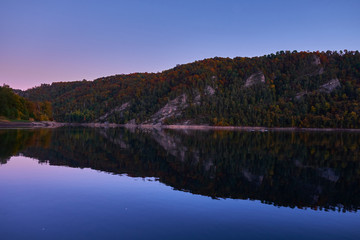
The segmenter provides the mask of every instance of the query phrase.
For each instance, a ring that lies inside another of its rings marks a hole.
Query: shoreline
[[[360,129],[342,128],[311,128],[289,127],[273,127],[251,126],[220,126],[198,125],[164,125],[156,124],[158,125],[144,124],[126,124],[104,123],[64,123],[48,121],[38,122],[22,122],[0,121],[0,129],[23,128],[55,128],[67,126],[80,127],[110,128],[118,128],[116,127],[131,128],[152,129],[159,130],[163,129],[182,130],[198,130],[205,131],[214,130],[237,131],[255,131],[259,132],[276,131],[295,131],[318,132],[337,132],[341,131],[346,132],[360,132]]]
[[[68,124],[66,123],[62,123],[50,121],[43,121],[37,122],[33,121],[25,122],[27,121],[21,122],[22,121],[17,122],[5,121],[0,121],[0,129],[11,129],[22,128],[26,129],[37,128],[55,128],[65,126]]]
[[[203,130],[205,131],[210,130],[214,130],[237,131],[255,131],[259,132],[278,131],[295,131],[318,132],[337,132],[341,131],[346,132],[359,132],[360,134],[360,129],[338,128],[310,128],[288,127],[263,127],[257,126],[259,127],[245,126],[215,126],[193,125],[164,125],[163,129],[164,127],[165,129],[184,130]]]

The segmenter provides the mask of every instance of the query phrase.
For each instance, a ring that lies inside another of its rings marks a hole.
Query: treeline
[[[14,93],[8,86],[4,85],[3,87],[0,87],[0,117],[12,120],[27,120],[44,121],[53,120],[51,103],[49,101],[37,102],[33,102],[26,99]]]
[[[100,78],[94,81],[62,82],[45,85],[28,90],[20,94],[34,101],[52,101],[54,117],[57,121],[76,122],[89,122],[98,121],[101,116],[110,113],[104,121],[119,123],[126,123],[133,120],[137,123],[143,123],[170,101],[185,93],[187,97],[187,107],[183,109],[182,113],[165,119],[163,124],[173,124],[188,121],[194,124],[258,126],[303,127],[317,127],[360,128],[360,122],[360,53],[356,51],[346,51],[309,52],[283,51],[259,57],[248,58],[238,57],[233,59],[229,58],[213,58],[177,66],[172,69],[158,73],[138,73]],[[255,73],[263,74],[265,81],[246,87],[246,80]],[[337,82],[339,86],[332,89],[322,89],[324,85],[333,80]],[[119,112],[111,111],[125,103],[129,103],[129,107]],[[205,92],[209,86],[216,91],[211,96]]]

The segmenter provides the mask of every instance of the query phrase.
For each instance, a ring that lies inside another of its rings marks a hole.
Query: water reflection
[[[360,204],[360,134],[336,132],[328,133],[292,132],[269,132],[191,131],[123,129],[77,128],[61,128],[59,129],[13,130],[0,130],[0,161],[4,165],[12,155],[22,155],[38,159],[40,163],[47,162],[51,165],[60,165],[79,168],[90,168],[114,174],[125,174],[136,177],[153,177],[175,189],[217,198],[252,199],[279,206],[346,211],[356,211]]]

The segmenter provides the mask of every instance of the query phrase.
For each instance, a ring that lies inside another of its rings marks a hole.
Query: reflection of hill
[[[37,129],[36,131],[29,129],[9,129],[5,130],[0,128],[0,164],[6,164],[10,157],[17,154],[21,151],[29,146],[40,146],[44,148],[48,146],[51,139],[50,129]]]
[[[27,156],[48,162],[52,165],[63,165],[72,167],[89,168],[116,174],[126,174],[139,177],[156,177],[161,182],[178,189],[216,198],[257,199],[263,202],[281,206],[351,210],[357,210],[360,205],[360,191],[358,187],[360,180],[360,135],[349,133],[300,133],[268,132],[264,133],[244,132],[208,132],[190,131],[186,132],[113,129],[60,128],[52,130],[0,131],[2,143],[10,145],[16,141],[21,146],[6,152],[1,149],[1,157],[14,155],[20,152]]]

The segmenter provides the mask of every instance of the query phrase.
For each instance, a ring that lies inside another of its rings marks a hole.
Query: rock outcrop
[[[204,95],[207,96],[213,96],[215,93],[215,89],[208,85],[207,85],[204,90]],[[201,101],[201,96],[199,92],[197,92],[197,94],[194,98],[193,104],[196,105],[200,105]]]
[[[188,97],[186,94],[182,94],[169,102],[162,108],[154,114],[146,121],[142,123],[145,124],[150,124],[152,125],[163,124],[166,119],[173,117],[178,117],[182,115],[184,109],[185,110],[188,106],[189,108]],[[207,85],[204,90],[204,95],[207,96],[212,96],[214,95],[216,90],[210,86],[208,85]],[[202,97],[199,92],[198,93],[191,102],[191,104],[198,105],[201,103],[201,99]]]
[[[319,90],[320,92],[331,93],[333,91],[337,88],[341,86],[339,79],[335,78],[336,79],[333,79],[326,83],[320,86]]]
[[[261,83],[265,83],[265,77],[263,73],[262,72],[259,72],[255,73],[250,76],[246,79],[244,87],[246,88],[247,87],[253,86],[253,85]]]
[[[303,91],[298,93],[297,93],[294,98],[295,100],[299,100],[306,95],[310,94],[309,93],[308,91]]]
[[[316,55],[314,55],[314,59],[313,64],[316,65],[320,65],[321,63],[320,57],[319,57]]]
[[[157,124],[161,124],[168,118],[181,116],[183,110],[188,106],[186,94],[182,94],[169,102],[166,105],[153,115],[152,115],[150,119],[144,122],[143,124],[153,124],[153,125]]]
[[[339,79],[335,78],[324,84],[319,87],[320,88],[316,90],[311,92],[307,91],[298,92],[294,98],[296,100],[300,100],[303,96],[308,95],[312,95],[318,93],[318,92],[323,93],[330,93],[334,91],[337,88],[341,87],[341,85]]]
[[[215,94],[215,89],[208,85],[207,85],[204,90],[205,95],[211,96]]]
[[[101,122],[106,121],[108,117],[115,113],[121,113],[125,110],[130,106],[130,102],[127,102],[123,104],[119,107],[117,107],[113,109],[107,113],[100,117],[94,122]]]

